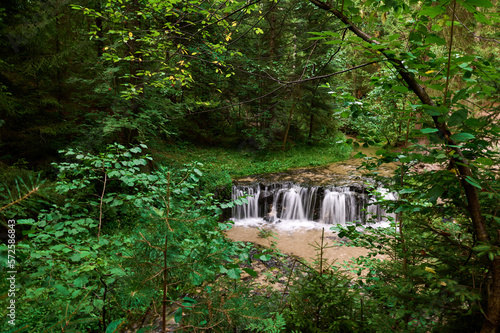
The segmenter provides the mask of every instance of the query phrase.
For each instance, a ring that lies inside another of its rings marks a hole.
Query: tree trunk
[[[437,116],[432,117],[435,127],[445,139],[445,145],[457,154],[451,159],[458,171],[467,200],[467,208],[474,228],[474,232],[479,242],[491,244],[491,240],[486,229],[486,224],[481,212],[478,189],[466,181],[466,177],[471,177],[472,173],[468,161],[464,156],[461,150],[451,138],[451,133],[444,122],[440,122]],[[492,282],[490,290],[488,294],[487,310],[484,312],[486,317],[480,333],[495,333],[500,325],[500,256],[496,256],[491,263],[491,270]],[[408,86],[420,100],[424,104],[432,106],[436,106],[434,102],[422,87],[418,83],[413,76],[405,67],[401,60],[397,59],[381,50],[379,50],[397,70]],[[350,21],[342,12],[334,8],[328,3],[324,3],[318,0],[309,0],[317,7],[330,12],[343,22],[348,28],[348,29],[368,43],[377,44],[381,44],[374,40]]]

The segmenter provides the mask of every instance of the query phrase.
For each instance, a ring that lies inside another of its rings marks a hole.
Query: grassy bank
[[[291,148],[284,152],[277,150],[262,150],[258,151],[240,150],[206,146],[202,147],[189,144],[175,145],[165,147],[161,147],[151,145],[154,159],[157,163],[175,166],[195,162],[202,162],[205,170],[217,172],[224,171],[228,173],[233,178],[257,174],[280,172],[293,168],[318,166],[336,162],[349,158],[352,148],[340,139],[330,142],[323,142],[312,146],[304,145],[298,145]]]

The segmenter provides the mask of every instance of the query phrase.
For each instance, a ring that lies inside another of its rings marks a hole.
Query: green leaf
[[[425,129],[421,129],[420,131],[425,134],[431,133],[438,132],[438,129],[434,128],[423,128]]]
[[[133,147],[135,148],[131,148],[129,151],[133,153],[139,153],[143,150],[139,147]]]
[[[119,328],[124,324],[125,324],[126,320],[124,319],[121,319],[114,321],[110,324],[107,326],[106,333],[113,333],[118,332]]]
[[[481,158],[478,158],[474,161],[480,164],[490,166],[496,164],[494,163],[496,162],[491,159],[483,157],[479,157]]]
[[[196,300],[190,297],[186,296],[183,298],[184,302],[186,302],[190,304],[196,304],[197,302]]]
[[[476,138],[475,137],[475,136],[469,133],[463,132],[461,133],[457,133],[452,135],[451,138],[452,140],[457,141],[465,141]]]
[[[396,85],[398,86],[392,86],[391,89],[398,92],[404,93],[408,92],[408,88],[404,86]]]
[[[153,210],[158,216],[163,217],[164,213],[164,211],[155,207],[152,207]]]
[[[408,188],[406,188],[398,192],[401,194],[413,193],[418,192],[414,189]]]
[[[422,105],[422,107],[427,115],[432,116],[440,116],[447,113],[448,111],[448,109],[447,108],[438,106]]]
[[[93,303],[92,301],[94,307],[100,309],[104,306],[104,301],[101,299],[94,299]]]
[[[429,84],[428,87],[439,91],[443,91],[444,87],[443,85],[439,84]]]
[[[258,275],[257,272],[249,268],[243,268],[244,271],[250,275],[250,276],[255,277]]]
[[[68,290],[65,286],[58,284],[57,284],[53,287],[57,290],[64,296],[66,297],[70,295],[69,291]]]
[[[469,71],[473,71],[472,67],[471,66],[470,68],[468,63],[462,63],[457,66],[465,70],[471,72]]]
[[[183,312],[182,308],[178,308],[175,313],[174,315],[174,319],[176,323],[179,323],[181,321]]]
[[[480,7],[489,8],[493,7],[493,4],[488,0],[465,0],[464,2],[469,5],[475,6],[476,7]]]
[[[480,23],[483,23],[488,25],[492,25],[492,21],[487,18],[484,14],[479,12],[475,12],[474,14],[474,18]]]
[[[481,185],[478,182],[478,181],[473,178],[469,176],[466,176],[465,179],[467,182],[475,187],[478,187],[476,188],[482,189]]]
[[[426,7],[421,10],[418,15],[420,16],[424,16],[432,18],[436,17],[436,16],[445,12],[445,7],[439,6],[428,6],[430,7]]]
[[[479,252],[485,252],[490,250],[491,249],[491,245],[485,244],[480,244],[482,245],[478,245],[474,247],[473,246],[473,250]]]
[[[395,40],[399,38],[400,38],[401,35],[399,34],[394,34],[389,36],[388,35],[388,40],[391,41]]]
[[[268,254],[263,254],[265,255],[261,255],[259,258],[260,260],[265,261],[269,261],[271,258],[272,257]]]
[[[227,273],[228,277],[234,279],[238,279],[240,278],[241,270],[238,268],[232,268],[227,271]]]
[[[326,42],[325,43],[325,44],[336,45],[344,43],[344,41],[340,40],[331,40]]]
[[[433,186],[428,193],[428,197],[432,200],[430,201],[436,201],[437,199],[438,198],[443,195],[444,191],[444,188],[440,185],[437,184]]]
[[[468,115],[468,110],[464,108],[463,108],[454,112],[450,117],[448,124],[450,126],[457,126],[467,119]]]
[[[446,44],[446,40],[445,39],[440,37],[436,35],[430,35],[432,36],[428,36],[425,40],[426,45],[427,44],[444,45]]]

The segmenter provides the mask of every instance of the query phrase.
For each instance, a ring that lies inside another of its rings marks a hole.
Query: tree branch
[[[442,122],[437,115],[432,117],[435,127],[445,139],[445,145],[456,153],[458,157],[452,157],[452,160],[456,160],[456,165],[461,179],[461,183],[464,188],[468,203],[468,211],[474,226],[474,229],[479,241],[489,243],[490,238],[486,230],[486,226],[482,215],[477,188],[465,181],[467,177],[472,177],[472,173],[467,160],[458,146],[451,138],[451,133],[447,127],[446,123]],[[387,53],[385,49],[378,49],[396,69],[408,86],[420,100],[423,104],[431,106],[437,106],[424,89],[407,69],[401,60],[395,58],[391,55]],[[310,0],[310,2],[318,7],[331,13],[348,26],[346,27],[366,42],[380,46],[380,43],[364,32],[351,22],[349,18],[329,4],[316,0]]]
[[[287,85],[296,84],[305,82],[309,81],[322,79],[337,75],[351,71],[357,69],[370,65],[380,62],[378,61],[373,61],[364,64],[352,67],[348,69],[328,74],[321,76],[317,76],[309,78],[296,80],[297,81],[290,81],[284,82],[276,79],[272,79],[282,84]]]

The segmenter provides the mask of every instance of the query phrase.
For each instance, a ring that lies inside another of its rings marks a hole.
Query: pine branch
[[[4,206],[0,208],[0,212],[6,209],[23,201],[29,197],[33,194],[36,193],[39,189],[40,188],[36,187],[34,188],[23,196],[15,200]]]

